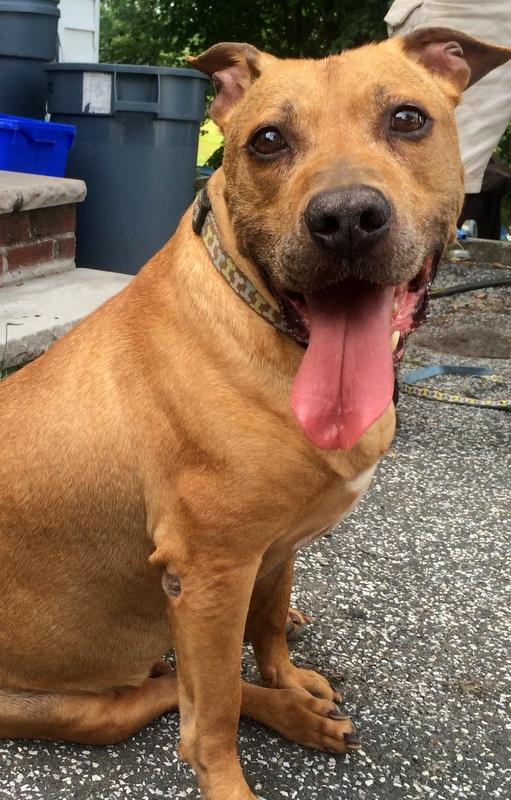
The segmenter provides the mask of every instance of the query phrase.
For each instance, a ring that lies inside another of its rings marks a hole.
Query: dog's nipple
[[[166,570],[162,577],[162,583],[163,589],[166,595],[170,597],[178,597],[181,592],[181,587],[180,580],[177,575],[169,574]]]

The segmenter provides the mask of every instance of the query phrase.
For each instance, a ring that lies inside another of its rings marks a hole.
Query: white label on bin
[[[102,114],[111,113],[112,77],[111,73],[93,72],[84,72],[83,77],[82,104],[82,111],[86,113],[95,114]]]

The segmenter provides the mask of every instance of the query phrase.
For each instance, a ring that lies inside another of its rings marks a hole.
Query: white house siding
[[[59,61],[66,62],[99,62],[99,34],[100,0],[60,0],[59,6],[61,15],[59,22]]]

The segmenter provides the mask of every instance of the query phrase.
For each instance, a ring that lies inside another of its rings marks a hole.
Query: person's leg
[[[465,190],[468,195],[480,192],[484,173],[491,156],[505,131],[511,117],[511,66],[507,64],[486,76],[478,83],[465,92],[463,101],[456,111],[456,117],[460,146],[465,173]],[[508,39],[511,41],[511,31]]]

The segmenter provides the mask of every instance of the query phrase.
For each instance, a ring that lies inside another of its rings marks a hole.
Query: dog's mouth
[[[308,347],[292,386],[291,405],[295,418],[309,440],[317,447],[328,450],[338,449],[349,450],[387,408],[393,397],[395,369],[403,355],[407,336],[426,320],[429,307],[428,294],[439,260],[439,252],[427,258],[421,270],[410,282],[394,286],[384,286],[350,279],[325,289],[307,294],[285,291],[273,285],[272,290],[280,304],[289,329],[293,337]]]

